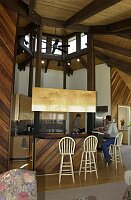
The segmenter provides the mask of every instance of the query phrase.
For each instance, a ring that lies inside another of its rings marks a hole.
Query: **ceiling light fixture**
[[[44,64],[44,60],[42,60],[41,63]]]

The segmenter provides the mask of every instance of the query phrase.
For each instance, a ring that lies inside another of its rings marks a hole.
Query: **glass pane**
[[[87,48],[87,35],[86,35],[83,33],[81,33],[81,49]]]
[[[62,51],[61,51],[57,49],[56,48],[54,54],[61,55],[62,55]],[[51,53],[53,49],[53,45],[55,42],[56,38],[54,38],[52,38],[52,44]],[[62,40],[60,39],[58,38],[56,39],[59,39],[59,41],[58,46],[61,45],[62,45]],[[61,49],[63,49],[61,47],[57,47]]]
[[[25,36],[25,40],[26,42],[24,42],[24,44],[26,47],[29,48],[29,45],[30,45],[30,34],[29,34]],[[27,42],[27,43],[26,43]]]
[[[42,41],[42,47],[41,51],[42,53],[46,53],[46,38],[43,38]]]
[[[68,48],[68,54],[75,52],[76,52],[76,36],[73,37],[69,39],[68,40],[68,44],[71,46],[69,47]]]
[[[42,40],[41,51],[42,53],[46,53],[46,37],[43,37]],[[37,36],[35,39],[35,53],[37,50]]]

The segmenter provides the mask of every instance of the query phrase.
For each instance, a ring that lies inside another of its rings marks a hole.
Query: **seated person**
[[[118,133],[118,131],[115,123],[112,122],[111,117],[112,116],[108,115],[106,117],[106,124],[103,128],[101,127],[96,130],[103,132],[104,133],[103,138],[104,138],[106,139],[102,141],[102,146],[101,146],[104,156],[105,160],[108,166],[111,162],[111,155],[109,153],[109,146],[112,144],[114,144],[115,138]]]
[[[81,116],[79,113],[77,114],[76,115],[76,116],[73,122],[73,131],[79,133],[85,132],[85,129],[83,128],[79,128],[79,120]]]

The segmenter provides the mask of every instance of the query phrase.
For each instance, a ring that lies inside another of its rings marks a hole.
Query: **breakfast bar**
[[[59,172],[60,162],[59,147],[58,149],[60,139],[66,136],[69,136],[69,134],[47,134],[43,136],[39,136],[35,138],[35,160],[35,169],[37,174],[50,174],[57,173]],[[81,150],[83,143],[84,139],[90,134],[84,133],[86,134],[79,134],[74,137],[76,144],[75,153],[73,157],[74,172],[79,170],[81,154]]]

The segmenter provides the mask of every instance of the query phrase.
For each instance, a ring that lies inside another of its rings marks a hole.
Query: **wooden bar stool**
[[[59,152],[61,156],[61,160],[59,174],[59,185],[61,181],[61,176],[64,175],[72,175],[73,183],[75,182],[74,177],[74,172],[73,168],[72,155],[74,154],[75,146],[75,142],[73,138],[69,137],[66,137],[62,138],[59,142]]]
[[[97,148],[98,140],[96,136],[88,136],[84,141],[83,145],[83,149],[81,159],[80,167],[79,172],[79,176],[81,173],[81,171],[84,171],[85,175],[85,181],[86,179],[86,173],[88,172],[92,173],[90,172],[95,172],[96,174],[97,179],[98,177],[96,164],[96,160],[95,156],[97,152]]]

